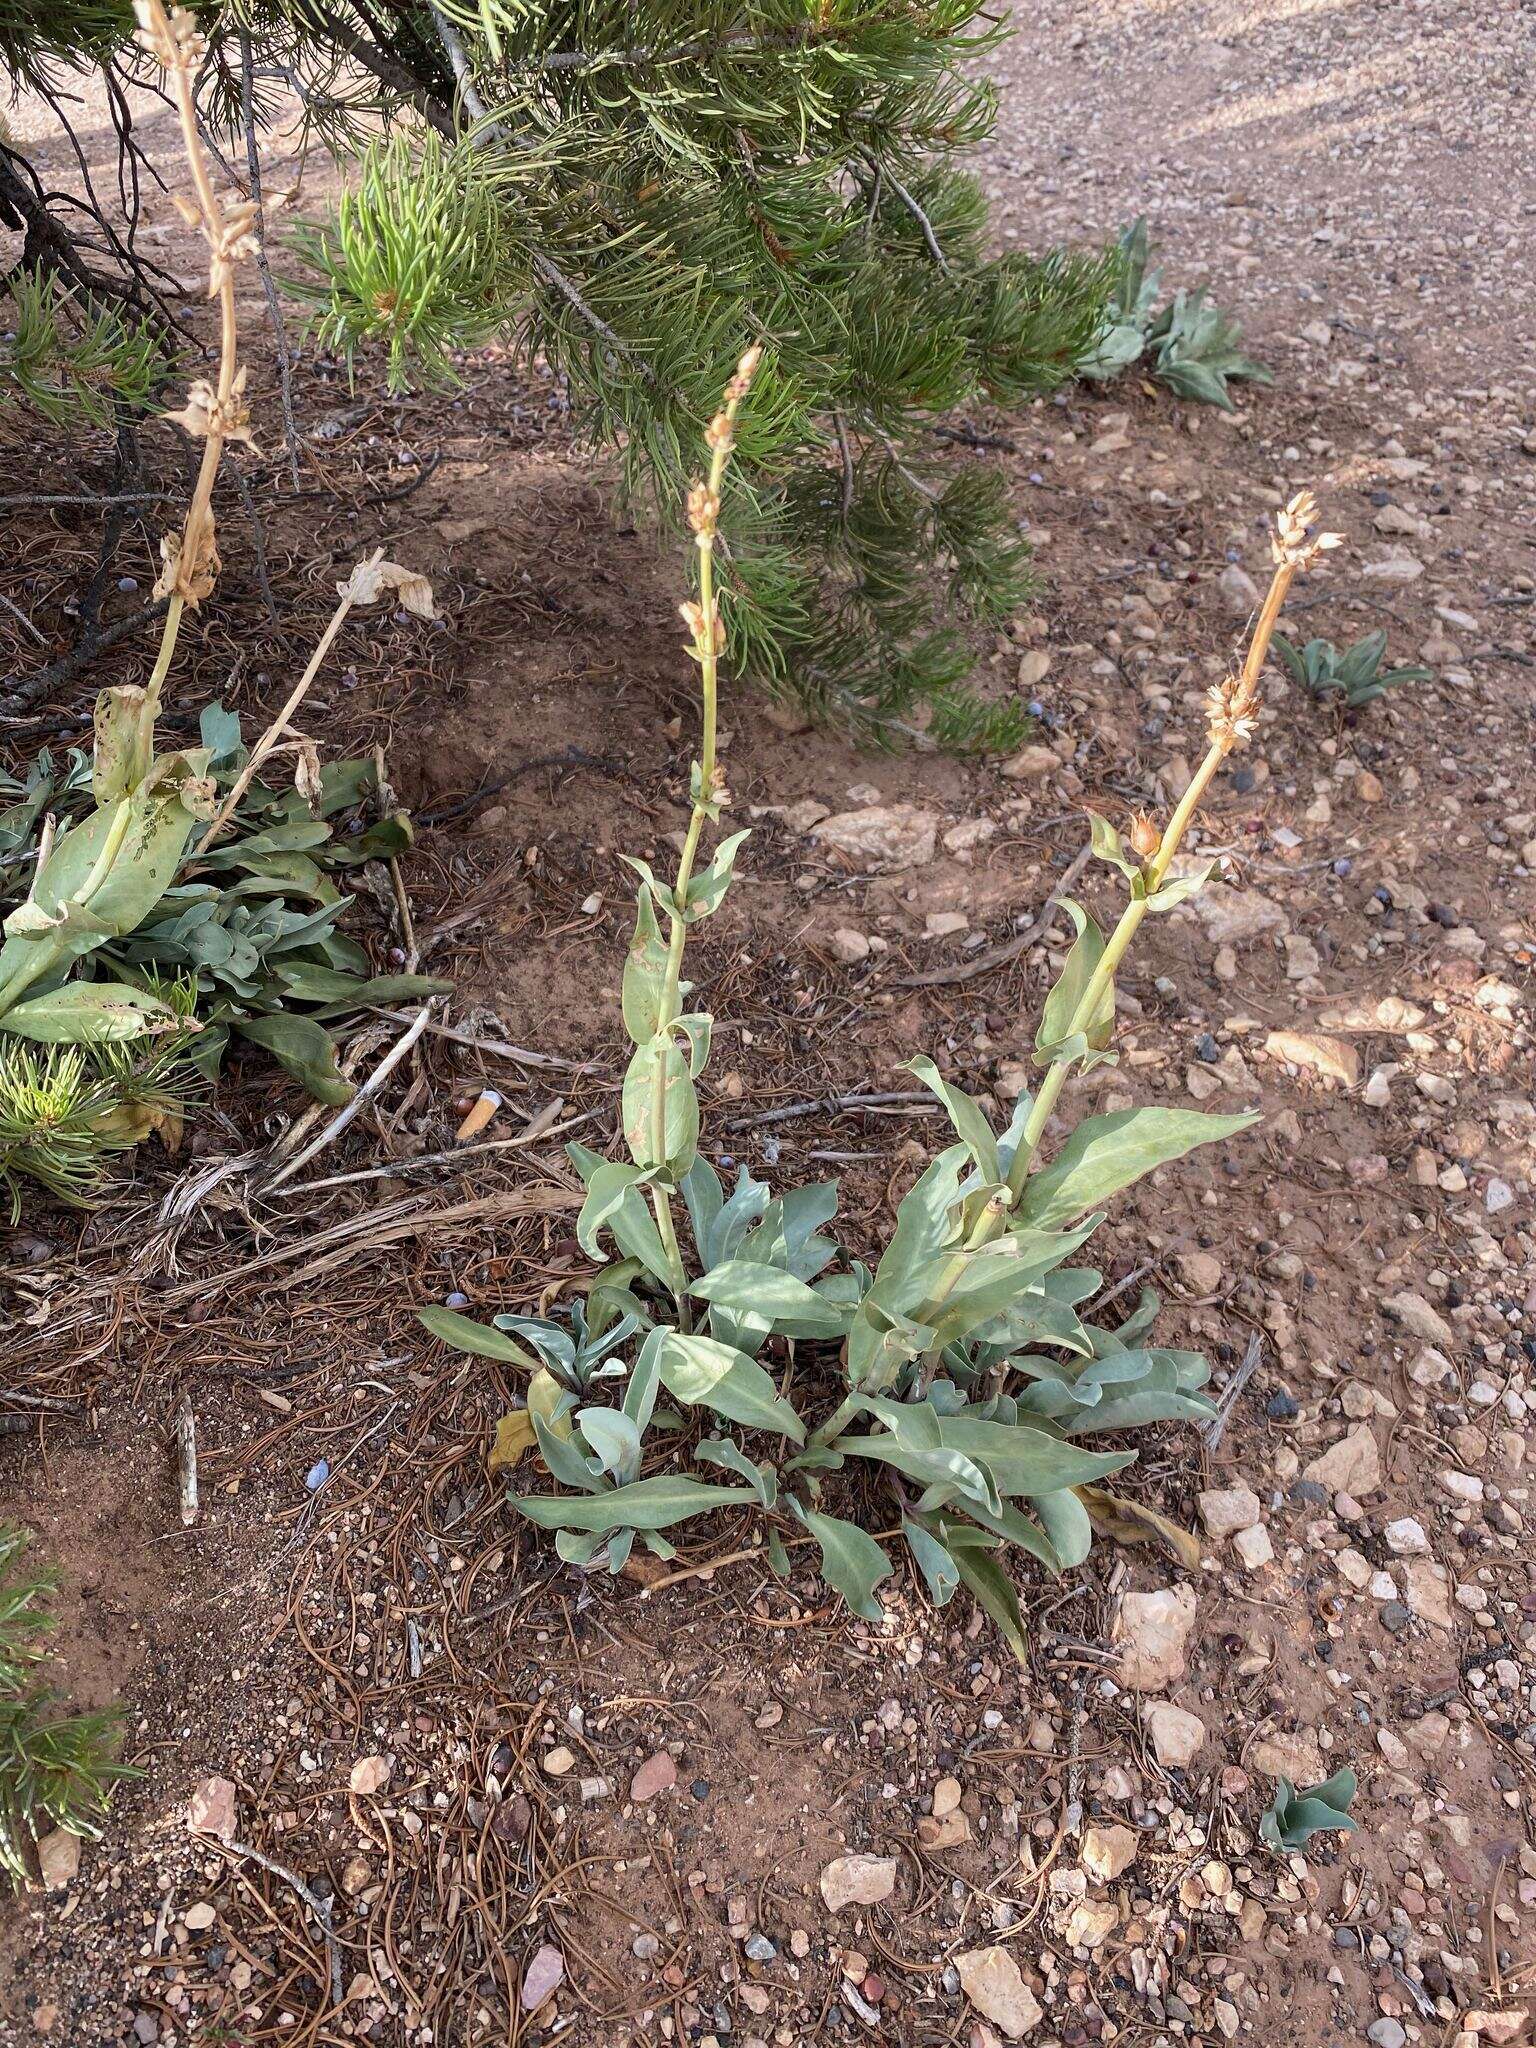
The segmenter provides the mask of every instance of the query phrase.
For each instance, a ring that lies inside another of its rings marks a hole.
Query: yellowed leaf
[[[532,1447],[536,1441],[533,1417],[526,1409],[505,1414],[497,1423],[494,1442],[488,1458],[488,1469],[493,1477],[515,1468],[525,1451]]]
[[[548,1429],[563,1441],[570,1441],[573,1433],[572,1414],[568,1411],[558,1416],[555,1411],[564,1390],[551,1372],[542,1366],[530,1379],[527,1398],[529,1410],[535,1413]]]
[[[1074,1489],[1098,1529],[1113,1540],[1128,1545],[1163,1542],[1189,1570],[1198,1570],[1202,1554],[1196,1535],[1142,1503],[1112,1494],[1105,1489],[1090,1485],[1082,1485]]]
[[[505,1414],[497,1424],[495,1437],[488,1459],[488,1468],[493,1477],[515,1468],[525,1451],[536,1448],[535,1416],[555,1435],[564,1441],[571,1441],[572,1420],[569,1412],[557,1416],[555,1411],[563,1391],[559,1383],[547,1369],[541,1367],[530,1379],[527,1408]]]

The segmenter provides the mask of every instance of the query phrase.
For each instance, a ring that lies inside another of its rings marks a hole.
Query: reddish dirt
[[[1263,1107],[1258,1133],[1185,1162],[1117,1207],[1094,1252],[1111,1282],[1150,1266],[1171,1340],[1204,1344],[1224,1382],[1257,1331],[1265,1348],[1217,1453],[1166,1429],[1142,1446],[1137,1494],[1188,1524],[1203,1486],[1253,1486],[1277,1556],[1253,1575],[1208,1545],[1189,1672],[1172,1693],[1209,1731],[1189,1773],[1160,1769],[1107,1649],[1122,1595],[1185,1577],[1161,1554],[1102,1545],[1069,1582],[1026,1581],[1032,1662],[1022,1670],[958,1606],[938,1615],[898,1576],[883,1628],[843,1624],[806,1579],[784,1591],[751,1561],[654,1592],[568,1572],[487,1483],[483,1451],[508,1395],[496,1368],[425,1344],[411,1307],[458,1287],[483,1311],[527,1302],[581,1273],[557,1147],[315,1193],[299,1215],[222,1212],[137,1269],[143,1218],[84,1232],[47,1218],[4,1281],[58,1306],[12,1341],[14,1382],[89,1396],[96,1420],[0,1443],[0,1510],[25,1517],[63,1574],[63,1680],[82,1704],[119,1695],[140,1766],[70,1893],[13,1907],[0,1960],[0,2041],[438,2042],[888,2039],[988,2044],[945,1968],[960,1951],[1005,1941],[1045,2006],[1038,2043],[1234,2039],[1333,2048],[1395,2019],[1416,2044],[1498,2041],[1531,1995],[1536,1616],[1526,1455],[1536,1317],[1532,1280],[1533,542],[1529,135],[1517,116],[1519,11],[1490,6],[1475,39],[1452,8],[1049,5],[1002,56],[1003,122],[989,163],[1004,234],[1104,233],[1147,210],[1170,286],[1212,279],[1277,377],[1229,422],[1136,379],[972,424],[1000,438],[1039,548],[1041,599],[981,656],[1001,692],[1033,653],[1053,765],[1027,780],[927,753],[870,758],[734,693],[724,757],[751,843],[742,881],[689,961],[718,1026],[702,1099],[711,1145],[784,1182],[840,1172],[848,1238],[868,1249],[937,1132],[929,1119],[849,1111],[736,1127],[790,1102],[904,1085],[896,1063],[919,1049],[999,1096],[1028,1052],[1049,955],[939,990],[902,980],[966,960],[966,935],[925,936],[938,912],[997,942],[1032,915],[1083,838],[1083,810],[1163,801],[1201,745],[1203,692],[1243,628],[1221,572],[1264,574],[1263,529],[1277,500],[1308,483],[1352,541],[1291,607],[1296,637],[1390,627],[1392,656],[1437,670],[1348,723],[1273,677],[1259,746],[1212,796],[1203,838],[1275,926],[1233,950],[1190,913],[1145,928],[1124,980],[1119,1068],[1092,1076],[1085,1097]],[[678,564],[611,516],[543,389],[478,363],[460,406],[362,404],[306,365],[302,416],[343,423],[313,445],[351,510],[287,504],[273,523],[272,584],[319,605],[338,565],[375,540],[433,576],[449,628],[359,626],[313,728],[341,745],[380,733],[424,827],[409,882],[430,965],[452,968],[458,1023],[587,1071],[512,1063],[439,1040],[330,1172],[437,1149],[482,1079],[507,1094],[502,1130],[559,1097],[590,1143],[606,1142],[623,1052],[615,1000],[630,894],[618,851],[657,854],[683,822],[692,710],[673,617]],[[873,794],[941,814],[936,858],[897,875],[860,874],[776,814],[804,800],[855,809]],[[1287,1864],[1255,1846],[1279,1739],[1309,1767],[1357,1766],[1361,1828]],[[280,671],[231,511],[231,567],[189,688],[269,703]],[[237,1781],[241,1840],[331,1897],[347,2004],[332,2009],[319,1923],[284,1874],[185,1834],[184,1801],[210,1772]],[[1141,1831],[1102,1947],[1071,1943],[1078,1811]],[[1386,1526],[1413,1515],[1444,1577],[1449,1627],[1344,1576],[1341,1552],[1402,1575]],[[844,1846],[901,1856],[893,1903],[834,1921],[816,1883]],[[1356,1505],[1297,1487],[1301,1467],[1357,1426],[1374,1433],[1384,1476]],[[183,1390],[198,1406],[207,1505],[195,1530],[179,1530],[168,1425]],[[1322,1034],[1355,1049],[1359,1079],[1339,1086],[1265,1049],[1271,1030]],[[1421,1381],[1425,1341],[1381,1304],[1408,1293],[1448,1326],[1446,1380]],[[970,1839],[934,1849],[918,1833],[940,1777],[959,1778]],[[555,2008],[517,2014],[520,1975],[543,1943],[566,1960]],[[262,1071],[232,1103],[247,1142],[293,1098]],[[631,1774],[663,1747],[678,1756],[677,1788],[632,1805]],[[441,465],[405,499],[372,497],[440,448]],[[533,1189],[534,1214],[441,1212]],[[356,1762],[390,1760],[379,1796],[348,1792]],[[885,942],[850,968],[832,938],[844,927]],[[962,858],[942,834],[979,817],[996,830]],[[369,1234],[398,1202],[413,1234],[385,1247]],[[1367,573],[1394,552],[1421,564],[1406,581]],[[1392,997],[1423,1013],[1407,1030],[1376,1007]]]

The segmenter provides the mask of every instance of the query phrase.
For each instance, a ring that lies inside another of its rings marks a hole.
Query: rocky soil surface
[[[1119,1065],[1086,1084],[1098,1108],[1149,1100],[1264,1110],[1254,1137],[1174,1167],[1118,1212],[1095,1253],[1110,1277],[1159,1287],[1177,1340],[1208,1349],[1226,1416],[1219,1433],[1161,1432],[1138,1468],[1146,1502],[1201,1531],[1200,1563],[1103,1543],[1072,1581],[1028,1584],[1029,1666],[957,1606],[937,1614],[898,1576],[881,1625],[839,1623],[807,1580],[782,1589],[751,1561],[653,1590],[577,1580],[504,1515],[482,1463],[503,1390],[424,1345],[410,1307],[455,1286],[483,1310],[520,1304],[579,1267],[559,1213],[508,1226],[475,1214],[306,1278],[270,1240],[127,1292],[103,1440],[4,1448],[0,1506],[36,1521],[81,1601],[64,1634],[77,1683],[124,1696],[143,1782],[125,1792],[103,1843],[44,1845],[49,1884],[12,1908],[0,1961],[0,2041],[622,2043],[781,2048],[831,2041],[1486,2048],[1528,2040],[1536,1974],[1536,1597],[1530,1411],[1535,1402],[1536,408],[1529,12],[1518,6],[1041,0],[1001,58],[1002,118],[986,167],[1005,237],[1103,236],[1145,212],[1169,288],[1209,282],[1276,377],[1224,417],[1135,377],[977,424],[1012,470],[1043,571],[1040,601],[984,654],[991,685],[1034,706],[1036,730],[1009,762],[863,758],[752,701],[731,704],[727,769],[755,832],[748,874],[699,956],[720,1029],[705,1110],[714,1148],[787,1180],[841,1171],[851,1216],[877,1219],[934,1140],[915,1108],[840,1104],[905,1084],[896,1061],[925,1048],[1002,1112],[1026,1081],[1035,1010],[1068,934],[1057,920],[1004,966],[989,953],[1027,932],[1085,836],[1083,808],[1167,807],[1203,746],[1204,701],[1254,608],[1273,508],[1307,485],[1351,542],[1293,600],[1292,638],[1389,632],[1390,658],[1433,670],[1348,717],[1273,674],[1257,742],[1214,791],[1198,835],[1224,879],[1143,936],[1123,984]],[[610,1113],[626,894],[616,850],[649,851],[684,819],[688,729],[668,564],[607,519],[540,396],[485,380],[452,418],[379,414],[344,427],[405,467],[438,437],[446,459],[410,500],[353,526],[434,573],[458,667],[406,684],[367,649],[336,714],[397,724],[393,762],[423,814],[419,923],[443,927],[472,1029],[590,1070],[518,1068],[455,1046],[386,1134],[403,1159],[452,1132],[451,1092],[494,1077],[516,1115]],[[128,1470],[123,1444],[157,1442],[181,1384],[196,1390],[212,1480],[203,1525],[182,1537],[167,1460]],[[1280,1779],[1310,1787],[1349,1764],[1357,1826],[1278,1853],[1259,1834]],[[18,1381],[43,1361],[79,1277],[62,1236],[26,1253]],[[487,786],[577,740],[593,764]],[[318,1209],[315,1229],[362,1212],[351,1190]]]

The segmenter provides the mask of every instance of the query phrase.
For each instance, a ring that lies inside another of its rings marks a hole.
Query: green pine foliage
[[[16,399],[56,426],[75,427],[82,420],[101,429],[112,427],[119,407],[145,408],[169,367],[160,338],[149,323],[128,317],[110,305],[83,301],[56,276],[19,270],[6,280],[11,302],[8,331],[0,332],[0,401]]]
[[[497,333],[565,378],[579,431],[621,454],[625,491],[667,513],[681,502],[701,429],[742,346],[760,340],[767,352],[729,493],[726,613],[732,665],[879,740],[922,725],[945,745],[1008,745],[1022,727],[1017,704],[985,704],[967,685],[974,629],[1003,620],[1029,593],[1028,553],[1000,477],[933,438],[931,424],[957,407],[1023,401],[1068,379],[1100,330],[1113,266],[1101,256],[990,254],[984,198],[953,158],[988,133],[993,99],[973,68],[997,32],[971,0],[921,5],[865,0],[752,0],[752,4],[524,4],[524,0],[454,0],[446,38],[421,15],[370,9],[370,56],[386,51],[379,97],[405,116],[395,133],[366,152],[336,217],[299,236],[297,279],[320,339],[358,364],[377,345],[391,382],[450,377],[453,351]],[[300,43],[328,79],[339,41],[323,22]]]

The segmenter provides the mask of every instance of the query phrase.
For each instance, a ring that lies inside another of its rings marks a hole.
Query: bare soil
[[[266,572],[296,650],[355,554],[376,543],[433,576],[447,628],[381,618],[352,626],[306,717],[326,745],[385,744],[422,829],[408,884],[428,963],[455,976],[454,1038],[436,1037],[305,1183],[394,1161],[396,1173],[155,1224],[171,1162],[106,1217],[30,1216],[2,1270],[7,1388],[74,1404],[0,1444],[0,1512],[27,1520],[62,1574],[61,1683],[79,1704],[122,1701],[134,1782],[65,1893],[23,1895],[0,1924],[0,2042],[448,2043],[888,2040],[987,2048],[998,2037],[957,1988],[955,1957],[997,1941],[1017,1958],[1043,2009],[1032,2042],[1480,2043],[1520,2039],[1536,1980],[1536,1599],[1528,1458],[1535,1344],[1531,995],[1536,923],[1532,306],[1528,24],[1517,6],[1045,4],[1000,57],[1001,122],[986,164],[1003,237],[1101,237],[1146,211],[1170,287],[1210,282],[1276,376],[1225,419],[1136,378],[970,424],[1011,471],[1042,570],[1039,602],[981,654],[989,684],[1039,705],[1029,763],[863,755],[750,696],[731,698],[725,756],[750,855],[689,967],[718,1026],[703,1102],[712,1151],[783,1183],[840,1174],[845,1237],[871,1248],[938,1131],[916,1108],[844,1108],[921,1049],[1003,1105],[1064,936],[966,980],[971,952],[1027,925],[1084,839],[1084,810],[1164,804],[1202,746],[1204,691],[1240,637],[1274,505],[1307,484],[1351,541],[1291,606],[1293,638],[1390,628],[1392,657],[1436,670],[1349,720],[1273,677],[1260,742],[1218,786],[1201,825],[1233,892],[1144,928],[1124,986],[1120,1067],[1091,1077],[1089,1097],[1263,1107],[1257,1133],[1184,1162],[1119,1207],[1094,1246],[1105,1277],[1157,1285],[1169,1338],[1206,1347],[1222,1385],[1262,1340],[1221,1442],[1152,1432],[1132,1490],[1190,1526],[1203,1488],[1252,1486],[1275,1554],[1255,1571],[1208,1542],[1187,1671],[1166,1692],[1208,1731],[1188,1770],[1159,1766],[1112,1646],[1124,1596],[1190,1578],[1162,1553],[1103,1544],[1069,1581],[1025,1580],[1031,1661],[1021,1668],[959,1604],[939,1614],[898,1574],[881,1627],[846,1622],[808,1579],[781,1588],[744,1549],[746,1527],[720,1526],[664,1587],[576,1575],[505,1504],[484,1457],[510,1383],[425,1341],[412,1309],[460,1289],[481,1313],[558,1297],[584,1272],[559,1136],[423,1172],[482,1082],[507,1098],[493,1135],[540,1116],[606,1145],[624,1053],[615,999],[631,900],[618,851],[656,854],[684,821],[692,712],[674,618],[678,564],[614,518],[549,386],[477,358],[460,399],[387,402],[307,360],[298,379],[305,494],[271,490]],[[187,708],[216,690],[255,718],[290,673],[231,497],[224,579],[180,688]],[[934,858],[897,873],[860,872],[800,830],[805,805],[913,804],[937,814]],[[1319,1777],[1346,1760],[1360,1772],[1359,1830],[1281,1860],[1256,1842],[1276,1772]],[[95,553],[90,517],[16,518],[5,594],[52,624]],[[247,1068],[196,1145],[199,1162],[267,1140],[300,1106],[269,1069]],[[3,737],[17,753],[84,730],[93,689],[142,671],[132,640]],[[900,1858],[893,1899],[833,1916],[818,1879],[848,1849]],[[180,1528],[170,1423],[184,1392],[198,1415],[205,1508]],[[1357,1494],[1305,1477],[1319,1453],[1364,1430],[1381,1469]],[[1136,1861],[1105,1884],[1083,1874],[1084,1828],[1134,1826]],[[235,1785],[233,1842],[188,1832],[187,1801],[212,1776]],[[935,1786],[958,1778],[967,1839],[930,1844]],[[554,1999],[529,2013],[518,1992],[541,1947],[565,1965]],[[665,1750],[676,1786],[636,1802],[633,1773]],[[13,452],[50,489],[61,453],[43,441]],[[126,542],[127,571],[148,583],[154,533]]]

